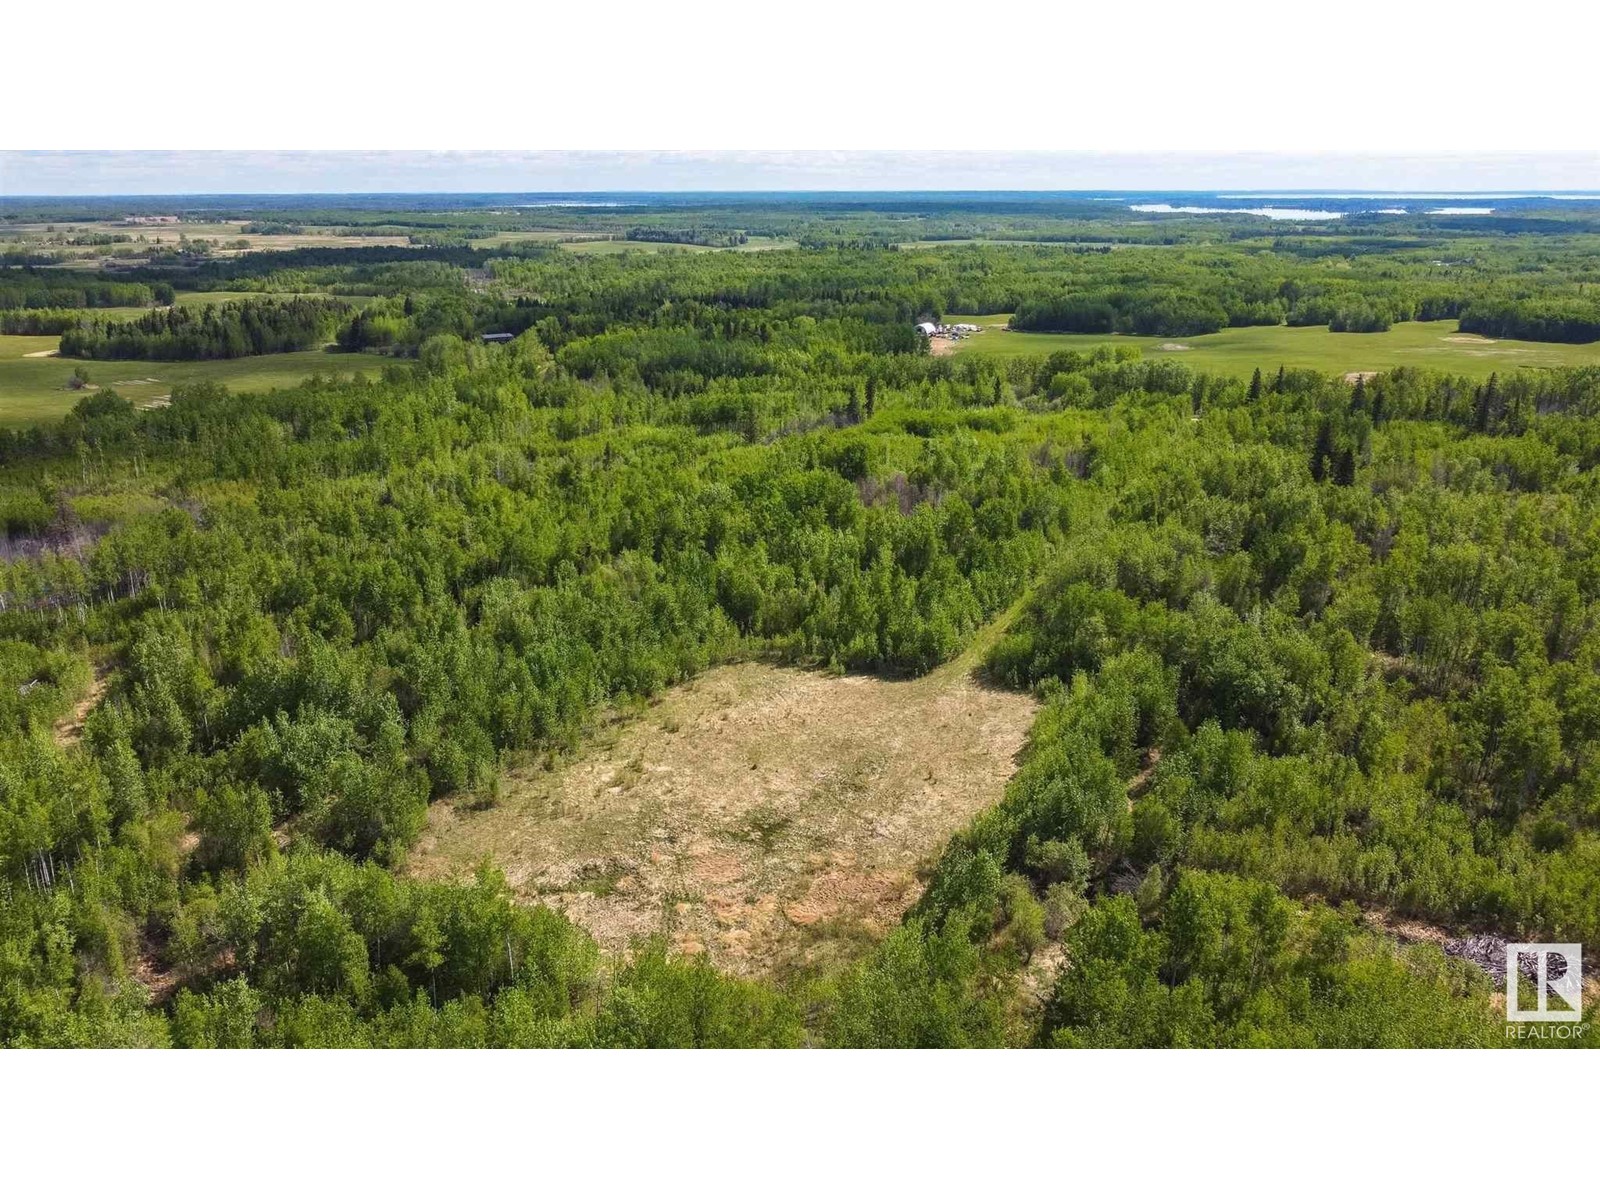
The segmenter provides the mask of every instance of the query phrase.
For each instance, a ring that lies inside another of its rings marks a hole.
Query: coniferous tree
[[[1351,449],[1346,448],[1338,456],[1334,473],[1334,483],[1339,486],[1346,487],[1354,483],[1356,470],[1355,455]]]
[[[1310,465],[1311,474],[1315,482],[1322,483],[1326,476],[1328,461],[1333,452],[1333,441],[1329,422],[1324,418],[1319,424],[1311,456]]]

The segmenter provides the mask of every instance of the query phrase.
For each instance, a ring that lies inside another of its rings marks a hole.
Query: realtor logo
[[[1580,944],[1508,943],[1506,947],[1506,1019],[1515,1022],[1579,1022],[1582,1018],[1582,948]],[[1536,984],[1537,1006],[1525,1009],[1519,1005],[1519,985],[1525,978]]]

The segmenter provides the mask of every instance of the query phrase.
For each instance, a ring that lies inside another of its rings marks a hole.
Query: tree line
[[[63,331],[59,350],[63,357],[91,359],[140,359],[162,361],[188,361],[232,358],[310,349],[328,342],[350,309],[346,302],[324,298],[295,298],[283,301],[233,301],[218,305],[172,306],[126,321],[83,321]]]

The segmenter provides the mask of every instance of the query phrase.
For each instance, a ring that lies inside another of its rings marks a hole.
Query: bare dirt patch
[[[956,349],[956,339],[934,336],[929,339],[929,349],[930,355],[938,357],[953,355]]]
[[[1363,371],[1353,371],[1345,373],[1342,378],[1344,382],[1351,384],[1362,382],[1376,378],[1379,372],[1374,370],[1367,370]]]
[[[46,349],[27,353],[21,356],[27,358],[42,358],[55,357],[59,355],[59,351],[55,349]]]
[[[1474,932],[1462,929],[1453,929],[1372,906],[1363,912],[1368,926],[1404,945],[1426,942],[1435,945],[1450,957],[1473,963],[1488,974],[1497,990],[1490,998],[1497,1011],[1504,1012],[1505,958],[1506,944],[1517,940],[1516,936],[1500,932]],[[1600,979],[1590,975],[1584,981],[1583,993],[1585,1005],[1600,1004]]]
[[[52,732],[57,745],[65,749],[81,740],[87,716],[104,697],[110,686],[110,668],[96,665],[92,683],[70,713],[55,722]]]
[[[1158,345],[1159,350],[1165,352],[1182,352],[1191,350],[1193,348],[1184,344],[1173,342],[1166,342]]]
[[[681,953],[707,952],[721,968],[740,974],[778,974],[847,957],[891,929],[923,890],[918,871],[932,862],[952,833],[1001,796],[1036,710],[1032,697],[988,687],[972,676],[972,653],[922,679],[903,682],[793,670],[751,663],[716,668],[667,694],[640,714],[613,719],[578,760],[552,769],[512,772],[495,807],[481,812],[445,803],[435,806],[410,868],[419,877],[459,877],[487,857],[501,866],[521,899],[560,907],[611,952],[624,952],[635,938],[663,933]]]
[[[1441,340],[1448,343],[1475,345],[1491,345],[1496,344],[1497,340],[1474,334],[1445,335]]]

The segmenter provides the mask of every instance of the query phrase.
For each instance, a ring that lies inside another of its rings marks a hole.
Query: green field
[[[559,245],[563,251],[580,254],[616,254],[631,251],[646,253],[668,251],[706,252],[717,249],[729,249],[744,252],[797,248],[799,243],[792,239],[757,236],[750,236],[746,243],[735,247],[713,247],[686,243],[631,241],[619,236],[590,238],[576,241],[570,232],[544,231],[517,232],[512,231],[473,240],[473,247],[487,249],[500,249],[521,244],[538,243]]]
[[[1200,369],[1248,376],[1257,367],[1269,373],[1280,365],[1336,373],[1385,370],[1401,366],[1423,367],[1480,377],[1521,367],[1600,366],[1600,343],[1577,345],[1486,339],[1458,332],[1455,320],[1399,323],[1386,332],[1366,334],[1332,333],[1325,327],[1266,326],[1230,329],[1213,334],[1176,338],[1111,335],[1023,333],[1004,329],[1008,314],[975,317],[947,316],[949,322],[968,321],[986,326],[985,331],[955,345],[955,353],[1019,357],[1106,345],[1135,345],[1151,358],[1173,358]]]
[[[102,361],[85,362],[54,357],[27,357],[40,351],[53,350],[60,339],[54,337],[0,336],[0,426],[16,426],[56,419],[68,412],[84,393],[66,387],[76,365],[85,365],[95,386],[112,388],[136,404],[148,404],[169,396],[174,386],[203,381],[216,381],[236,391],[263,391],[292,386],[315,373],[349,375],[359,370],[376,374],[391,359],[369,354],[355,355],[313,351],[201,362]]]

